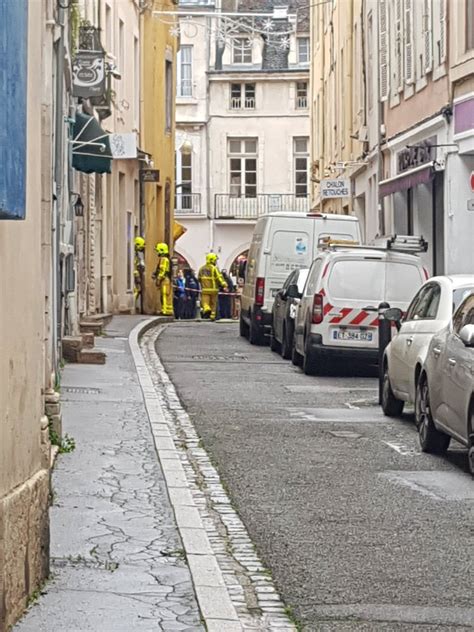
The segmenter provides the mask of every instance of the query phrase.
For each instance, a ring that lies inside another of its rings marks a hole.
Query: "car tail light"
[[[314,295],[313,301],[312,320],[312,324],[319,324],[323,321],[324,315],[323,295],[320,293]]]
[[[259,277],[256,279],[255,302],[257,306],[263,306],[264,302],[265,288],[265,279],[263,278]]]

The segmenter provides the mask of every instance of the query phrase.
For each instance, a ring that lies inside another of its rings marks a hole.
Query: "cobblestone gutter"
[[[260,560],[242,522],[234,509],[215,469],[202,445],[191,420],[182,406],[175,389],[155,351],[155,342],[163,328],[150,328],[150,321],[132,331],[130,343],[147,408],[157,451],[162,467],[194,584],[199,605],[209,631],[223,632],[265,630],[295,632],[296,628],[290,620],[284,605],[274,586],[271,576]],[[139,344],[140,331],[144,331]]]

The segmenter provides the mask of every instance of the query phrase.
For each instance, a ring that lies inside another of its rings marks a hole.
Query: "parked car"
[[[423,451],[434,453],[444,453],[448,448],[452,437],[468,448],[468,460],[470,472],[474,475],[474,294],[470,294],[459,307],[450,323],[432,338],[417,386],[415,408],[416,420],[419,432],[420,444]]]
[[[305,374],[317,374],[323,372],[336,359],[362,362],[375,365],[378,361],[378,305],[384,301],[405,311],[411,299],[425,280],[425,274],[420,258],[416,255],[389,249],[371,247],[345,248],[330,245],[327,250],[320,252],[312,264],[297,312],[292,359],[294,364],[302,365]]]
[[[384,379],[382,395],[382,410],[388,416],[397,416],[402,413],[405,402],[414,402],[417,383],[432,337],[451,322],[453,313],[466,295],[474,291],[474,275],[450,275],[434,277],[428,280],[415,295],[402,322],[399,324],[400,328],[386,348],[384,356]],[[391,310],[394,319],[399,319],[402,313]]]
[[[319,239],[331,236],[335,238],[350,240],[356,243],[361,243],[361,234],[359,220],[352,216],[316,213],[276,212],[267,215],[259,219],[255,227],[250,247],[245,275],[245,282],[241,298],[240,334],[248,338],[252,344],[264,344],[265,334],[270,332],[273,302],[276,294],[281,288],[289,273],[297,268],[308,268],[316,255]]]
[[[282,288],[277,293],[273,304],[272,315],[272,327],[270,345],[272,350],[280,353],[285,360],[291,358],[296,313],[299,302],[302,295],[308,274],[310,268],[296,269],[289,275]]]

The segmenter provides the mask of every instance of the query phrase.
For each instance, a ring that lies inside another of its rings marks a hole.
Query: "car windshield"
[[[474,286],[464,286],[466,287],[457,288],[453,290],[453,313],[454,313],[463,300],[469,296],[470,294],[474,293]]]

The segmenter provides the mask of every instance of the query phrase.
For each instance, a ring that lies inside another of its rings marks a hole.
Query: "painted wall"
[[[0,566],[2,577],[0,584],[0,601],[6,610],[0,609],[0,630],[4,630],[18,618],[26,604],[28,596],[48,572],[48,542],[49,446],[47,427],[42,418],[44,407],[42,392],[45,383],[44,338],[45,283],[43,275],[41,237],[42,232],[41,183],[42,148],[41,125],[41,109],[38,105],[38,95],[42,95],[42,41],[46,36],[44,2],[29,3],[28,36],[27,124],[26,177],[26,217],[24,221],[0,221],[0,326],[2,333],[0,365]],[[45,59],[45,69],[50,70]]]
[[[150,274],[156,268],[156,254],[154,250],[155,244],[161,241],[167,241],[171,244],[172,229],[174,218],[174,181],[175,139],[174,135],[176,68],[176,58],[177,40],[170,32],[170,19],[165,23],[153,17],[151,10],[147,9],[142,13],[141,32],[141,75],[142,79],[141,128],[141,149],[151,155],[155,169],[160,169],[160,181],[158,185],[151,183],[144,185],[145,193],[145,212],[146,216],[145,235],[147,246],[145,256],[146,273],[145,278],[145,312],[156,313],[159,308],[158,293]],[[171,88],[172,120],[170,129],[166,130],[166,77],[165,70],[166,62],[171,63],[172,84]],[[176,5],[170,0],[155,0],[153,5],[156,10],[176,10]]]

